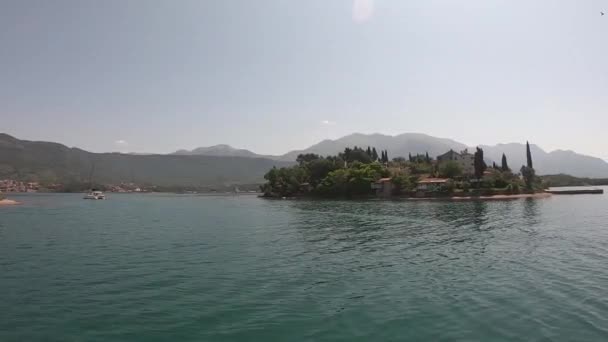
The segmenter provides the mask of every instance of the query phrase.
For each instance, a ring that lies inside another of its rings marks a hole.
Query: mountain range
[[[427,152],[434,157],[451,149],[458,151],[466,149],[466,145],[456,141],[417,133],[407,133],[395,136],[376,134],[353,134],[334,140],[326,140],[302,150],[292,151],[280,156],[259,155],[249,150],[233,148],[227,145],[219,145],[187,151],[183,150],[170,154],[152,154],[148,155],[113,153],[94,153],[56,143],[21,140],[6,134],[0,134],[0,179],[11,179],[60,183],[94,182],[106,184],[129,182],[162,186],[203,187],[263,183],[263,175],[271,168],[293,165],[299,153],[314,153],[322,155],[334,155],[349,147],[358,146],[363,147],[372,146],[379,150],[388,150],[389,158]],[[530,145],[537,174],[553,174],[564,173],[579,177],[589,177],[593,178],[608,177],[608,164],[604,160],[567,151],[546,152],[536,145]],[[525,144],[511,143],[482,147],[488,160],[501,161],[502,152],[506,154],[510,167],[515,170],[525,163]]]
[[[277,159],[272,156],[259,155],[251,151],[244,149],[238,149],[228,145],[224,144],[221,144],[208,147],[202,147],[196,148],[192,150],[188,150],[182,149],[171,154],[174,155],[195,155],[218,156],[244,157],[251,158],[260,158]]]
[[[93,153],[55,143],[20,140],[9,135],[0,133],[0,179],[11,179],[27,181],[39,181],[47,183],[80,183],[115,184],[123,182],[129,182],[167,187],[209,187],[261,183],[265,173],[274,166],[280,167],[294,164],[289,162],[260,158],[221,156],[189,155],[140,155],[116,153]]]
[[[428,152],[430,156],[435,157],[451,149],[458,151],[466,149],[473,152],[475,148],[451,139],[439,138],[419,133],[406,133],[394,136],[379,134],[366,134],[356,133],[334,140],[324,140],[305,149],[292,151],[280,156],[259,155],[249,150],[241,149],[235,149],[227,145],[219,145],[207,148],[198,148],[191,151],[180,150],[175,154],[224,155],[236,155],[244,157],[266,158],[284,161],[295,161],[298,155],[304,153],[313,153],[321,155],[336,155],[347,147],[359,146],[365,148],[369,146],[375,147],[379,150],[388,150],[390,158],[399,157],[407,157],[410,153],[414,155],[418,153],[424,154]],[[559,150],[548,152],[536,145],[532,144],[531,149],[535,168],[538,174],[557,174],[562,173],[580,177],[608,177],[608,163],[600,158],[579,154],[572,151]],[[500,162],[503,152],[507,157],[510,167],[516,171],[526,163],[525,143],[507,143],[509,144],[485,145],[480,146],[484,151],[484,156],[489,162],[493,161]]]

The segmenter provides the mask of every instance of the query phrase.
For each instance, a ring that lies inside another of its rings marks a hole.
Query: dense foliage
[[[297,159],[298,165],[290,167],[276,168],[272,169],[263,177],[268,181],[260,187],[266,196],[275,197],[286,197],[307,195],[330,196],[334,197],[339,196],[347,197],[371,195],[372,191],[370,184],[380,178],[389,176],[390,174],[387,168],[380,163],[388,158],[388,151],[382,151],[379,157],[375,148],[355,148],[347,148],[337,156],[324,157],[314,154],[307,154],[299,155]]]
[[[527,165],[521,167],[520,172],[524,181],[527,190],[532,191],[542,186],[541,185],[536,177],[536,173],[533,167],[533,163],[530,148],[529,142],[526,142],[526,151]]]
[[[444,163],[442,163],[439,167],[439,175],[440,177],[449,178],[455,178],[461,176],[462,176],[463,172],[462,168],[460,164],[454,161],[448,161]]]
[[[510,171],[511,171],[508,165],[506,156],[503,152],[502,156],[501,165],[501,171],[505,172]]]
[[[483,150],[480,148],[478,146],[474,155],[474,163],[475,177],[480,180],[483,176],[483,175],[487,168],[484,158]]]
[[[524,187],[529,191],[539,188],[533,178],[528,185],[526,176],[534,178],[534,169],[525,169],[522,177],[512,174],[504,157],[500,167],[494,163],[493,168],[487,169],[482,148],[477,148],[474,158],[475,170],[474,174],[464,174],[462,165],[457,161],[435,161],[428,154],[408,155],[408,158],[397,157],[388,162],[388,152],[382,149],[379,156],[374,154],[375,148],[347,148],[336,156],[323,157],[315,154],[302,154],[297,157],[298,165],[284,168],[273,168],[265,175],[266,183],[260,189],[269,197],[317,196],[334,197],[358,197],[372,195],[374,191],[371,184],[382,178],[390,177],[392,195],[415,195],[419,179],[433,177],[446,178],[450,180],[423,190],[427,192],[436,192],[440,194],[466,194],[519,193]]]
[[[530,148],[529,142],[527,140],[526,145],[526,154],[527,162],[526,167],[530,169],[533,169],[533,163]]]

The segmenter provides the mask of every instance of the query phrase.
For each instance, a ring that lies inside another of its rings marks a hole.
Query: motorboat
[[[103,200],[105,199],[105,195],[100,191],[92,191],[85,195],[84,199],[97,200]]]

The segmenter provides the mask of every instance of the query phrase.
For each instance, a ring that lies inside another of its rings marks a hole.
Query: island
[[[520,167],[518,172],[512,171],[504,154],[499,166],[494,162],[489,167],[482,150],[478,146],[473,154],[466,149],[458,152],[451,150],[433,158],[427,153],[389,159],[388,150],[381,150],[379,154],[375,147],[364,148],[356,146],[349,148],[334,156],[322,156],[315,154],[302,154],[297,157],[297,165],[289,167],[273,168],[264,175],[266,183],[261,186],[262,198],[300,198],[304,197],[361,199],[366,198],[450,199],[501,199],[531,197],[545,197],[551,195],[545,191],[547,186],[535,173],[529,143],[526,143],[527,164]]]

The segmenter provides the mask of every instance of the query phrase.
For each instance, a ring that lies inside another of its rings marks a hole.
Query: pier
[[[589,194],[603,194],[605,190],[601,189],[572,189],[568,190],[546,190],[547,193],[550,193],[556,195],[568,195]]]

